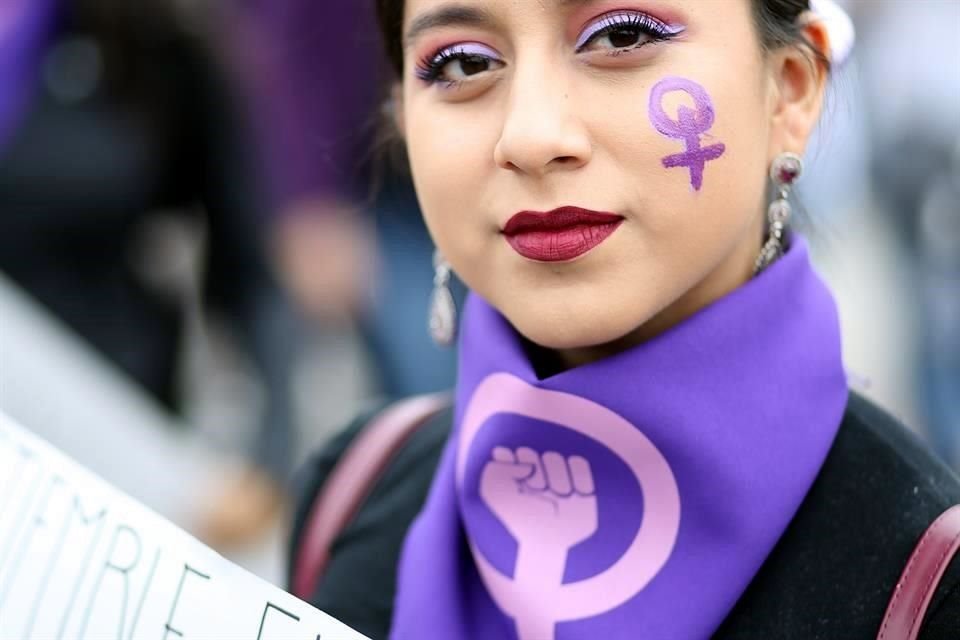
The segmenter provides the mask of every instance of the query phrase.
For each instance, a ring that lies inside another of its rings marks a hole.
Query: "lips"
[[[613,234],[623,221],[623,217],[615,214],[592,211],[575,207],[562,207],[546,213],[528,211],[517,213],[507,223],[502,232],[509,245],[522,256],[535,261],[550,262],[569,261],[588,252],[600,244]]]

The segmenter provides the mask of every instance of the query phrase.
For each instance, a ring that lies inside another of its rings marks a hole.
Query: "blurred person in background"
[[[239,45],[247,54],[266,173],[270,175],[275,247],[283,278],[306,310],[323,325],[356,319],[372,360],[381,392],[389,398],[443,389],[454,372],[454,352],[434,345],[427,330],[425,312],[432,290],[432,244],[421,219],[409,175],[389,159],[389,149],[378,144],[377,134],[385,117],[382,89],[388,68],[380,47],[371,3],[352,0],[249,0],[240,4],[244,36]],[[463,289],[455,282],[454,296],[462,300]]]
[[[218,497],[200,526],[202,536],[217,545],[256,535],[284,503],[294,435],[288,389],[296,337],[289,308],[264,261],[260,216],[263,205],[244,116],[209,46],[184,26],[175,10],[163,0],[7,0],[0,15],[0,269],[111,360],[171,411],[183,408],[176,377],[183,348],[185,310],[167,273],[181,246],[164,246],[163,227],[156,222],[170,216],[200,220],[206,231],[206,257],[202,288],[203,300],[230,322],[258,367],[267,390],[266,406],[250,456],[249,468],[213,491]]]
[[[907,269],[914,284],[910,307],[917,330],[916,394],[935,450],[954,468],[960,469],[960,3],[953,0],[929,0],[922,2],[877,2],[858,0],[851,3],[861,26],[861,71],[872,158],[873,187],[893,225],[908,261],[900,267]],[[905,24],[917,25],[924,37],[910,40],[906,50],[901,36]]]

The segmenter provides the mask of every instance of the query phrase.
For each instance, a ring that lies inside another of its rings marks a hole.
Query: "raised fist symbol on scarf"
[[[597,500],[593,475],[589,462],[581,456],[565,457],[556,452],[538,453],[532,449],[523,447],[513,451],[503,446],[493,450],[492,458],[484,467],[480,481],[480,494],[484,501],[516,540],[522,556],[535,548],[535,555],[542,562],[551,565],[560,572],[553,587],[560,587],[569,549],[592,536],[598,528]],[[524,559],[518,559],[518,566],[524,563]]]
[[[510,599],[519,606],[510,613],[516,618],[520,640],[551,640],[554,636],[554,622],[557,617],[548,613],[562,587],[569,550],[592,536],[598,530],[598,508],[593,475],[589,462],[581,456],[566,457],[556,452],[537,453],[533,449],[522,447],[514,451],[504,447],[497,447],[482,471],[479,490],[482,499],[515,539],[518,545],[516,565],[510,591],[515,595]]]

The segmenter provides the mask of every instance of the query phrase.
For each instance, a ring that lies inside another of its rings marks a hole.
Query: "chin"
[[[535,305],[528,306],[514,313],[506,312],[505,316],[519,333],[532,342],[544,348],[555,350],[581,349],[605,345],[620,340],[644,324],[654,314],[635,309],[630,310],[614,308],[597,300],[596,304],[584,305],[574,309],[568,307],[560,309],[555,308],[537,309]]]

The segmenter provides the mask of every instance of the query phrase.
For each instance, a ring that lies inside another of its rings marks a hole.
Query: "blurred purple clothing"
[[[311,197],[363,198],[367,195],[368,171],[381,100],[384,95],[385,64],[372,2],[353,0],[260,0],[245,3],[249,34],[254,40],[254,46],[240,44],[254,83],[254,107],[276,210],[281,211],[296,200]]]
[[[56,12],[56,0],[4,0],[0,7],[0,146],[4,143],[11,134],[29,102],[39,75],[38,68],[46,41],[53,29]]]

